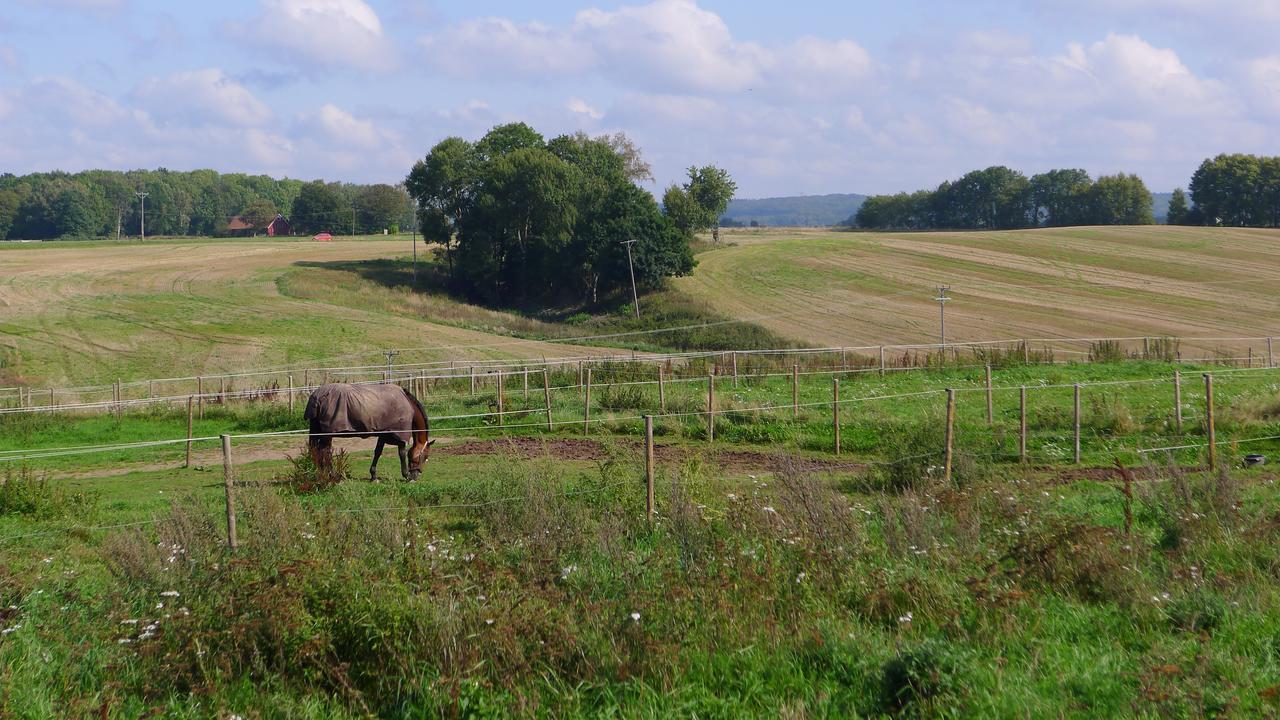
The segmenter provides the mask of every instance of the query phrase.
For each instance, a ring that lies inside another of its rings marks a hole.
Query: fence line
[[[1087,343],[1144,341],[1144,356],[1150,355],[1150,341],[1154,339],[1189,343],[1256,342],[1270,344],[1271,337],[1224,337],[1166,338],[1159,336],[1131,336],[1107,338],[1029,338],[937,343],[893,344],[811,348],[755,349],[661,353],[641,353],[603,349],[601,354],[552,358],[476,359],[466,358],[385,365],[324,366],[269,369],[220,374],[166,377],[99,385],[88,385],[59,388],[0,388],[0,399],[11,400],[17,396],[19,403],[49,398],[54,406],[59,396],[114,392],[146,386],[150,390],[157,384],[232,380],[257,377],[272,376],[279,380],[296,373],[339,375],[364,374],[403,379],[455,379],[468,376],[475,369],[505,368],[514,372],[521,372],[515,368],[554,368],[581,363],[662,363],[685,362],[731,355],[769,357],[781,355],[862,354],[872,358],[878,351],[883,359],[887,353],[898,353],[971,350],[1009,346],[1023,349],[1024,356],[1032,352],[1043,354],[1041,350],[1032,351],[1029,345],[1040,344],[1044,353],[1088,355],[1083,351],[1048,346]],[[1204,360],[1233,362],[1258,359],[1270,366],[1275,360],[1268,351],[1267,356],[1233,356],[1208,358]],[[61,403],[62,408],[71,405],[80,408],[118,405],[124,398],[114,397],[109,401],[94,403]],[[265,388],[251,392],[284,392],[278,384],[273,388]],[[181,393],[167,396],[169,400],[185,397],[194,393]],[[422,374],[429,369],[434,373],[430,377]],[[438,374],[447,366],[449,374]],[[212,393],[195,393],[207,397]],[[876,364],[870,361],[861,365]]]

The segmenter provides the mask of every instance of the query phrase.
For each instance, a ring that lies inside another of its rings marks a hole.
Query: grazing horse
[[[370,471],[371,480],[377,482],[376,466],[386,443],[397,446],[403,478],[416,481],[428,458],[430,446],[435,441],[429,439],[429,421],[423,405],[410,393],[397,385],[324,384],[315,390],[308,401],[305,416],[310,425],[309,446],[317,467],[326,469],[331,467],[332,438],[336,435],[378,439]]]

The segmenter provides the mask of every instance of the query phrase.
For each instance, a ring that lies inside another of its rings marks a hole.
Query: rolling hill
[[[771,227],[827,227],[841,224],[856,212],[867,196],[858,194],[830,194],[826,195],[780,197],[756,199],[736,199],[732,201],[723,217],[731,223],[722,220],[722,224],[730,225],[734,224],[749,225],[753,221],[762,226]]]

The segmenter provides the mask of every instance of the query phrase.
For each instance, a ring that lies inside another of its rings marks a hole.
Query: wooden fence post
[[[833,415],[834,452],[837,456],[841,454],[841,441],[839,411],[839,378],[833,378],[833,403],[832,401]]]
[[[1027,388],[1023,385],[1020,389],[1020,420],[1019,443],[1019,461],[1025,463],[1027,459]]]
[[[1074,448],[1073,459],[1075,464],[1081,463],[1081,384],[1075,383],[1073,389],[1073,411],[1074,433]]]
[[[204,419],[204,404],[203,381],[203,377],[197,377],[197,398],[198,414],[200,419]]]
[[[1205,388],[1206,420],[1208,443],[1208,461],[1210,472],[1216,470],[1217,462],[1216,439],[1212,374],[1204,373]]]
[[[500,427],[505,424],[504,415],[504,385],[503,374],[500,369],[497,374],[497,386],[496,395],[497,399],[498,423]]]
[[[945,451],[944,468],[944,482],[949,484],[951,482],[953,463],[954,430],[955,410],[955,389],[947,388],[946,393],[946,403]]]
[[[469,372],[470,374],[470,393],[473,397],[476,393],[476,374],[474,366],[470,366]]]
[[[527,367],[523,367],[523,396],[526,401],[529,396],[529,371]]]
[[[592,376],[592,372],[590,368],[585,368],[585,377],[584,392],[583,396],[584,400],[584,411],[583,430],[584,434],[589,434],[591,384]]]
[[[842,371],[847,372],[849,368],[848,369],[847,353],[847,349],[841,346],[841,363]]]
[[[885,361],[885,350],[884,346],[879,346],[879,375],[884,378],[886,366]]]
[[[57,403],[56,404],[55,389],[51,387],[49,389],[49,406],[52,408],[56,407]]]
[[[225,381],[225,377],[219,377],[219,404],[225,405],[227,400],[226,396]]]
[[[542,373],[544,388],[544,395],[545,409],[547,420],[547,428],[549,432],[554,430],[549,380],[549,374],[547,369],[544,365]]]
[[[234,505],[234,473],[231,455],[231,436],[223,433],[221,440],[224,470],[224,485],[227,526],[227,537],[229,549],[233,552],[237,549],[236,520]]]
[[[1029,364],[1029,348],[1026,340],[1021,340],[1023,360],[1024,365]]]
[[[645,431],[646,495],[646,515],[649,522],[653,523],[655,515],[655,496],[654,481],[655,471],[654,462],[653,417],[649,415],[644,415]]]
[[[1275,367],[1273,348],[1273,337],[1267,337],[1267,356],[1268,358],[1267,365],[1270,369]]]
[[[115,380],[115,393],[116,411],[117,417],[122,417],[123,413],[123,400],[122,385],[120,379]],[[28,405],[34,405],[30,400],[30,390],[28,393]]]
[[[993,386],[992,379],[992,369],[988,363],[985,367],[986,401],[987,409],[987,421],[989,426],[993,426],[994,420]]]
[[[658,385],[660,405],[660,412],[665,414],[667,410],[665,390],[665,371],[663,366],[659,363],[658,370]]]
[[[738,354],[735,350],[732,354],[733,387],[738,388]]]
[[[309,369],[304,369],[304,388],[310,388],[309,375]]]
[[[793,409],[793,419],[798,419],[799,401],[798,403],[799,387],[799,364],[793,364],[792,383]]]
[[[295,393],[293,376],[291,373],[287,375],[288,381],[288,396],[289,410],[290,414],[293,414],[295,410]]]
[[[1182,400],[1182,393],[1180,371],[1174,370],[1174,393],[1175,415],[1175,430],[1180,436],[1183,431]]]
[[[1150,337],[1143,337],[1143,359],[1150,359]]]
[[[191,468],[192,452],[193,424],[193,397],[189,395],[187,401],[187,438],[186,447],[185,468]]]
[[[579,360],[577,364],[578,366],[578,383],[579,387],[583,387],[584,377],[584,365],[582,360]]]
[[[154,399],[155,395],[154,390],[154,380],[148,380],[148,399]]]
[[[707,410],[708,442],[714,442],[715,421],[714,420],[714,387],[715,375],[712,373],[708,375],[707,396]]]

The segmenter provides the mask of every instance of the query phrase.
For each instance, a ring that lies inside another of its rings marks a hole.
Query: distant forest
[[[137,193],[145,193],[145,234],[176,236],[219,236],[231,234],[228,224],[237,217],[249,226],[240,233],[255,234],[280,213],[290,220],[293,233],[335,232],[375,233],[411,226],[413,219],[412,203],[404,189],[383,184],[364,185],[297,180],[203,170],[180,172],[160,170],[60,172],[0,176],[0,240],[137,236],[142,230],[142,200]]]
[[[1048,226],[1154,224],[1153,197],[1137,175],[1120,174],[1092,179],[1086,171],[1078,169],[1055,169],[1029,178],[1020,172],[1003,166],[994,166],[968,173],[956,180],[942,183],[937,189],[868,197],[851,220],[856,227],[878,229],[1011,229]]]
[[[753,223],[762,226],[822,227],[842,224],[858,210],[866,196],[858,194],[829,194],[823,195],[780,197],[756,199],[733,199],[721,219],[721,225],[727,227],[749,226]]]

